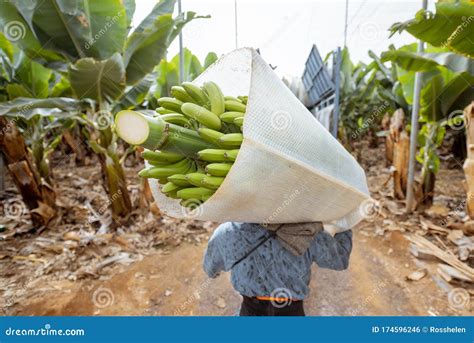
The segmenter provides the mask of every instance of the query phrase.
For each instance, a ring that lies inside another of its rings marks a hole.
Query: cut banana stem
[[[208,174],[212,176],[226,176],[232,167],[233,164],[229,163],[211,163],[206,165],[205,172]]]
[[[183,113],[187,116],[196,120],[203,125],[211,129],[218,130],[221,128],[221,121],[218,116],[205,108],[201,106],[197,105],[193,103],[184,103],[181,108],[182,113]]]
[[[246,106],[241,102],[240,101],[226,100],[225,103],[225,110],[228,111],[235,111],[245,113],[246,109]]]
[[[168,97],[163,97],[159,99],[158,100],[158,104],[162,107],[171,111],[181,113],[181,107],[183,103],[183,102],[174,98]]]

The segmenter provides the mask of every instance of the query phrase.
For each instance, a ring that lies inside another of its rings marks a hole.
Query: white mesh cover
[[[219,222],[232,221],[259,223],[282,223],[320,221],[334,224],[343,230],[348,229],[358,223],[362,218],[359,207],[369,196],[365,173],[353,157],[310,113],[276,75],[255,50],[248,48],[242,48],[223,56],[193,82],[200,86],[207,80],[212,80],[220,86],[225,95],[249,95],[243,128],[244,140],[234,165],[217,191],[209,200],[193,211],[181,207],[178,200],[168,198],[160,192],[157,180],[150,180],[151,190],[160,209],[170,216]]]

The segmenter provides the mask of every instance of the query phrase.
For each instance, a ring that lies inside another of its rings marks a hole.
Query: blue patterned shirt
[[[284,290],[288,293],[286,297],[298,300],[304,299],[309,291],[309,286],[312,262],[316,262],[319,267],[337,270],[343,270],[347,268],[352,247],[352,230],[337,234],[333,237],[325,231],[321,231],[315,235],[309,249],[302,256],[295,256],[281,245],[278,239],[271,238],[255,250],[245,259],[234,265],[238,261],[268,236],[268,231],[258,224],[227,222],[219,226],[215,231],[209,241],[204,260],[204,269],[208,276],[214,278],[222,271],[231,271],[231,281],[236,291],[243,295],[251,297],[260,296],[272,296],[279,290]]]

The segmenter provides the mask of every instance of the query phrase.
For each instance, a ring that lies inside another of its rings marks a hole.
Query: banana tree
[[[416,158],[422,167],[421,176],[421,199],[418,199],[421,207],[432,205],[436,173],[438,172],[440,161],[436,150],[442,143],[446,130],[446,126],[452,124],[452,113],[458,113],[474,99],[474,59],[444,50],[428,48],[426,53],[418,53],[414,51],[414,46],[406,46],[399,49],[392,49],[382,54],[382,61],[391,61],[399,67],[399,80],[402,85],[405,97],[411,105],[413,101],[414,75],[416,71],[423,71],[422,78],[422,87],[420,101],[420,121],[422,125],[419,133],[418,142],[421,147]]]
[[[118,222],[126,220],[131,212],[131,203],[122,166],[120,162],[116,136],[110,125],[113,121],[111,109],[121,103],[130,106],[136,105],[150,81],[146,78],[163,57],[169,45],[187,23],[197,17],[194,12],[187,12],[173,18],[175,0],[161,0],[137,27],[129,34],[130,25],[135,7],[134,1],[106,0],[95,2],[88,0],[71,1],[65,0],[32,0],[27,3],[19,0],[7,2],[0,2],[0,25],[11,28],[13,22],[17,27],[17,31],[8,32],[7,36],[34,61],[60,72],[71,86],[74,99],[89,99],[91,106],[82,119],[89,124],[86,136],[91,147],[99,156],[105,188],[108,194],[113,217]],[[21,35],[13,36],[20,30]]]

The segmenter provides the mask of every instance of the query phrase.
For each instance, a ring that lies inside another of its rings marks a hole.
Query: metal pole
[[[238,46],[238,24],[237,7],[237,0],[234,0],[234,15],[235,33],[235,47],[237,50]]]
[[[184,57],[183,42],[183,38],[182,29],[179,34],[179,79],[181,84],[184,80]],[[182,13],[181,0],[178,0],[178,15],[181,15]]]
[[[338,135],[339,108],[340,78],[340,67],[342,56],[340,47],[338,47],[336,51],[336,61],[334,70],[335,84],[334,110],[333,116],[333,120],[331,132],[333,136],[337,139]]]
[[[347,34],[348,26],[348,8],[349,0],[346,0],[345,9],[345,18],[344,35],[344,45],[342,46],[346,47]]]
[[[411,117],[410,149],[409,161],[409,165],[407,185],[406,213],[411,213],[413,208],[414,196],[413,188],[415,169],[416,161],[415,159],[417,146],[418,126],[418,118],[420,106],[421,80],[422,74],[420,71],[415,74],[415,80],[413,102]],[[419,40],[417,52],[424,52],[424,44],[422,40]],[[425,11],[427,8],[427,0],[422,0],[422,7]]]

